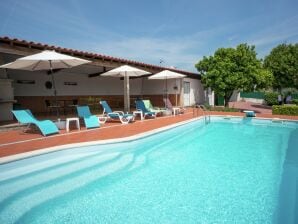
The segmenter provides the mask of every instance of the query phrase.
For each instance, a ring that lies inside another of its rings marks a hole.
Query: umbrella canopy
[[[47,70],[56,69],[69,68],[87,63],[92,62],[87,60],[86,60],[59,53],[52,51],[46,50],[42,52],[32,55],[17,59],[16,61],[0,66],[0,68],[16,69],[33,71],[40,70]]]
[[[171,71],[167,70],[164,70],[160,72],[153,75],[148,78],[149,79],[169,79],[184,78],[185,76],[185,75]]]
[[[103,76],[122,77],[124,77],[124,110],[125,112],[129,112],[130,110],[130,106],[129,83],[129,77],[136,77],[148,74],[151,74],[148,72],[131,66],[125,65],[124,65],[117,68],[111,70],[100,75]]]
[[[165,80],[166,96],[168,98],[167,80],[168,79],[172,79],[183,78],[187,75],[185,75],[171,71],[168,70],[164,70],[160,72],[153,75],[148,78],[149,79],[154,79]],[[177,91],[176,93],[176,107],[177,105]]]
[[[46,50],[39,53],[21,58],[20,58],[13,62],[0,66],[0,68],[14,69],[34,71],[41,70],[50,70],[52,75],[52,80],[54,92],[55,101],[57,101],[57,97],[56,99],[57,94],[55,85],[53,69],[58,69],[69,68],[87,63],[92,62],[87,60],[86,60],[66,55],[52,51]],[[59,115],[59,111],[57,109],[57,115]]]
[[[131,66],[125,65],[118,67],[102,74],[101,75],[101,76],[105,76],[122,77],[127,76],[132,77],[136,77],[148,74],[152,74],[148,72]]]

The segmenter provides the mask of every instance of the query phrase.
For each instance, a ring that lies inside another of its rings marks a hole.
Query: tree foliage
[[[269,71],[264,69],[260,60],[258,60],[256,56],[255,47],[245,44],[241,44],[234,48],[220,48],[215,52],[213,56],[205,57],[195,65],[197,69],[202,75],[202,82],[205,87],[210,87],[216,94],[225,97],[225,106],[228,106],[229,99],[232,95],[234,90],[238,90],[251,91],[257,89],[262,89],[272,85],[273,77]]]
[[[298,44],[281,44],[276,47],[272,49],[271,53],[265,58],[264,63],[265,67],[269,69],[273,73],[274,79],[274,87],[280,90],[283,88],[298,88]]]

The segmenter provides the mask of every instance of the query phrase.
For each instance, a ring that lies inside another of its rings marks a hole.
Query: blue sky
[[[0,10],[1,17],[0,28],[0,35],[70,48],[93,52],[155,64],[159,64],[161,58],[164,66],[173,66],[184,70],[195,71],[194,64],[204,56],[212,55],[218,47],[234,47],[240,43],[247,43],[255,46],[260,58],[268,54],[272,48],[281,43],[298,43],[298,0],[292,0],[172,0],[83,0],[25,0],[0,0],[1,5]]]

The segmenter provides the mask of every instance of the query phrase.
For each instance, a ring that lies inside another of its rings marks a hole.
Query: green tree
[[[269,55],[265,58],[264,62],[264,66],[270,70],[273,74],[274,78],[273,86],[281,91],[283,87],[284,88],[298,88],[298,44],[281,44],[274,48],[273,48]]]
[[[262,89],[272,85],[273,77],[269,71],[264,69],[261,61],[257,59],[254,45],[253,47],[246,44],[241,44],[234,48],[220,48],[215,52],[213,56],[205,57],[195,65],[200,74],[202,74],[202,82],[205,87],[210,87],[217,95],[225,97],[225,106],[228,106],[229,101],[235,89],[237,90],[251,91],[257,89]]]

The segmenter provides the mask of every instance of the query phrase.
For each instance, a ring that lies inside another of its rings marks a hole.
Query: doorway
[[[188,82],[184,81],[184,106],[190,106],[190,82]]]

